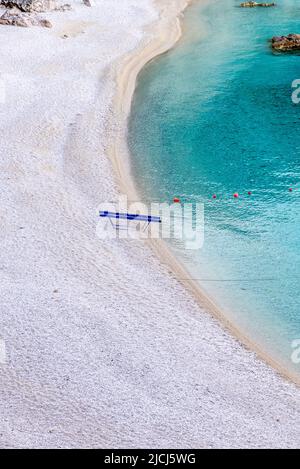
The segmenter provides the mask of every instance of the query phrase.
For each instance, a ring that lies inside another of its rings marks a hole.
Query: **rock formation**
[[[0,0],[0,6],[6,8],[5,13],[0,18],[0,25],[10,25],[23,27],[36,26],[40,26],[49,28],[53,25],[47,20],[39,17],[37,13],[48,11],[50,10],[55,11],[65,11],[73,9],[70,4],[57,4],[55,0]]]
[[[272,48],[279,51],[295,51],[300,50],[300,34],[290,34],[286,36],[276,36],[272,38]]]
[[[0,18],[0,25],[7,25],[23,27],[36,26],[40,26],[50,28],[52,27],[51,23],[47,20],[41,18],[37,16],[32,16],[26,13],[19,12],[16,10],[11,11],[7,10]]]
[[[55,8],[56,7],[55,0],[0,0],[0,5],[2,5],[7,8],[17,8],[23,12],[27,13],[34,12],[44,12]]]
[[[255,7],[273,7],[277,5],[274,3],[259,3],[252,1],[248,1],[250,2],[244,2],[239,6],[244,7],[252,8]]]

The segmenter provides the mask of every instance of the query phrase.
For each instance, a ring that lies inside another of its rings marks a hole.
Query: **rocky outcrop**
[[[52,27],[51,23],[47,20],[41,18],[37,16],[32,16],[26,13],[18,12],[17,10],[9,11],[7,10],[0,18],[0,25],[6,25],[24,27],[36,26],[40,26],[48,28]]]
[[[286,52],[291,51],[296,51],[300,50],[300,34],[290,34],[286,36],[276,36],[272,38],[272,48],[275,50]]]
[[[0,25],[8,25],[24,27],[35,26],[39,26],[51,28],[52,24],[47,20],[39,17],[37,13],[49,11],[49,10],[56,11],[65,11],[73,9],[70,4],[57,4],[55,0],[0,0],[0,7],[3,7],[7,9],[4,14],[0,18]]]
[[[72,6],[69,4],[65,4],[61,5],[55,6],[54,11],[62,11],[60,12],[68,11],[72,10]]]
[[[53,9],[55,9],[56,5],[56,4],[55,0],[0,0],[0,5],[1,5],[7,8],[17,8],[23,12],[27,13],[34,12],[44,12]]]
[[[240,6],[245,8],[262,7],[273,7],[277,5],[274,3],[259,3],[252,1],[248,1],[250,2],[242,2]]]

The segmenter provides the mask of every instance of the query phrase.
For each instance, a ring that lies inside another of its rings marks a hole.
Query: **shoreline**
[[[151,38],[148,42],[143,41],[139,47],[125,56],[117,68],[116,89],[113,107],[113,119],[118,121],[117,135],[113,142],[109,145],[108,154],[112,163],[120,192],[126,194],[129,200],[139,200],[139,194],[130,169],[130,154],[127,143],[127,123],[139,73],[151,60],[167,52],[177,45],[183,34],[181,18],[185,11],[195,0],[178,0],[176,4],[168,8],[168,15],[164,16],[164,8],[158,5],[161,1],[155,0],[160,11],[158,20],[150,26],[151,32]],[[170,275],[176,278],[179,283],[195,298],[199,305],[220,322],[223,327],[245,348],[255,353],[257,357],[270,367],[283,378],[300,387],[300,378],[287,370],[251,339],[239,330],[232,321],[228,319],[219,306],[206,294],[197,281],[193,280],[185,267],[175,256],[163,239],[145,241],[162,264],[166,266]]]

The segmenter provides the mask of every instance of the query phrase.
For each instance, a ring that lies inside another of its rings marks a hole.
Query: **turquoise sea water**
[[[292,81],[300,77],[300,55],[273,54],[268,39],[275,35],[300,32],[300,4],[298,0],[279,0],[276,8],[262,9],[240,9],[236,0],[211,0],[204,3],[197,2],[186,11],[183,38],[176,48],[148,64],[139,77],[129,124],[129,144],[132,155],[132,170],[139,189],[145,200],[171,201],[177,195],[185,202],[203,202],[205,206],[205,241],[203,249],[196,251],[185,251],[173,245],[174,250],[200,284],[239,328],[288,369],[300,375],[300,366],[291,361],[292,341],[300,337],[300,106],[291,103]],[[240,192],[239,200],[233,199],[233,192]],[[217,200],[212,200],[212,194],[217,194]]]

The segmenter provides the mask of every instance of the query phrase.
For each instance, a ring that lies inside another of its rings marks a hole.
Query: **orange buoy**
[[[217,195],[215,194],[213,194],[212,198],[215,199],[217,198]]]
[[[239,194],[238,193],[234,193],[233,197],[234,195],[234,198],[239,198]]]
[[[248,195],[251,196],[252,194],[252,192],[250,191],[248,191]]]
[[[293,192],[293,188],[289,188],[289,192]]]
[[[176,197],[173,199],[174,204],[175,203],[180,203],[180,199]]]

